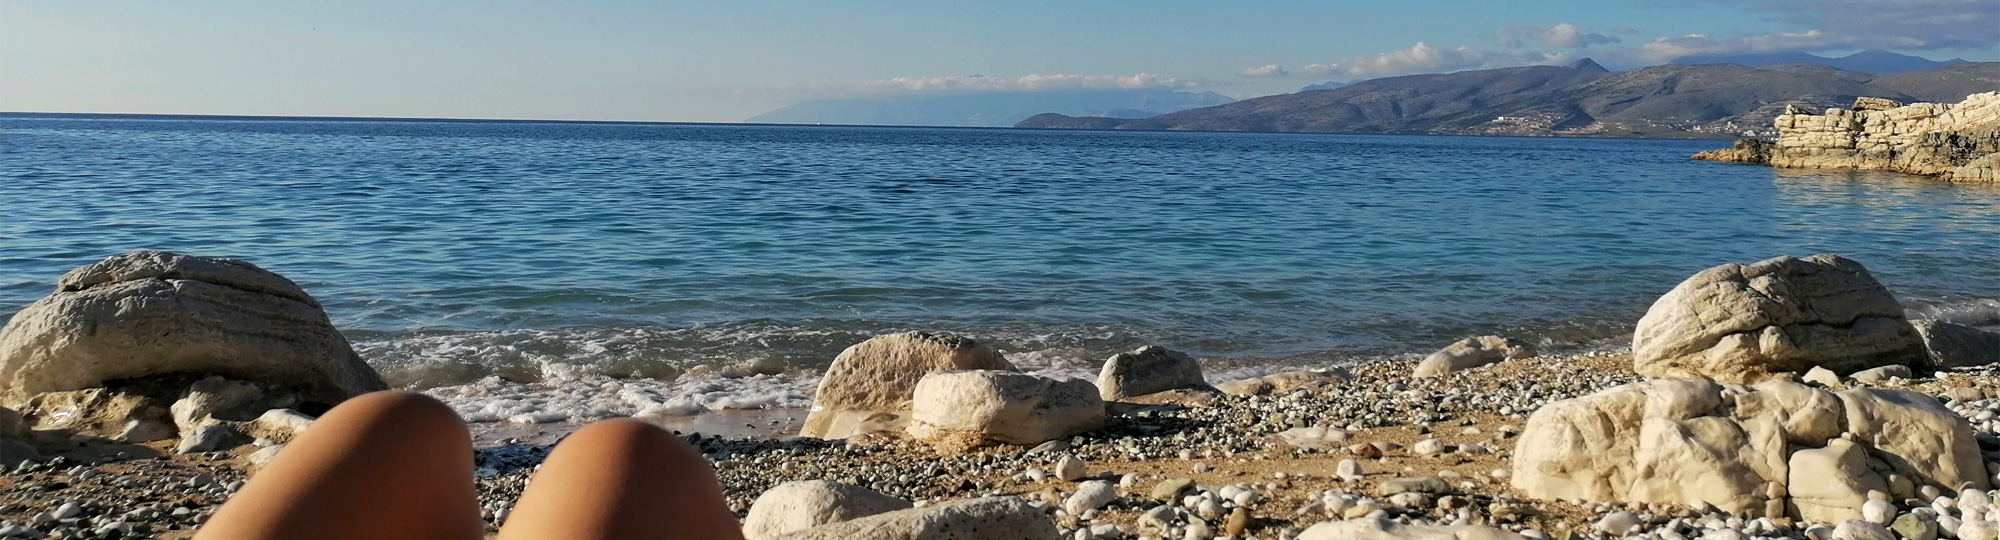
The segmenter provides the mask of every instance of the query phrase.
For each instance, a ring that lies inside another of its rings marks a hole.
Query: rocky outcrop
[[[1734,149],[1698,153],[1694,159],[1768,164],[1776,167],[1891,171],[1938,176],[1955,181],[1989,183],[2000,182],[2000,118],[2000,91],[1969,95],[1958,104],[1917,103],[1906,106],[1891,100],[1862,97],[1849,109],[1828,109],[1823,116],[1795,110],[1776,118],[1777,140],[1769,145],[1756,141],[1739,141]]]
[[[1198,361],[1182,353],[1157,346],[1147,346],[1131,351],[1117,354],[1106,361],[1097,380],[1100,396],[1105,402],[1180,389],[1209,388]]]
[[[1011,371],[977,370],[934,372],[924,376],[915,389],[908,433],[919,440],[962,447],[975,447],[991,442],[1022,445],[1032,445],[1096,428],[1104,422],[1105,408],[1095,385],[1083,380],[1058,380]]]
[[[846,349],[834,359],[816,390],[813,405],[800,435],[819,438],[843,438],[871,431],[900,429],[906,425],[912,396],[919,380],[933,371],[960,370],[1015,370],[1001,354],[971,339],[952,335],[908,332],[875,337]]]
[[[1479,336],[1458,341],[1427,357],[1414,368],[1413,377],[1432,377],[1446,375],[1458,371],[1480,367],[1512,359],[1534,357],[1534,351],[1524,343],[1499,336]]]
[[[743,531],[746,540],[765,540],[827,524],[836,523],[873,515],[912,508],[911,502],[861,487],[822,480],[804,480],[784,483],[765,491],[753,503],[745,518]]]
[[[1770,163],[1770,157],[1774,145],[1767,141],[1756,139],[1738,139],[1731,148],[1706,151],[1695,154],[1692,159],[1698,160],[1735,163],[1766,164]]]
[[[947,502],[922,507],[890,512],[824,525],[777,537],[782,540],[1059,540],[1061,534],[1053,520],[1040,509],[1017,497],[990,497]]]
[[[1832,255],[1817,255],[1805,258],[1779,257],[1749,265],[1725,264],[1695,274],[1658,299],[1636,325],[1633,343],[1636,372],[1646,376],[1704,378],[1733,383],[1747,383],[1820,367],[1842,374],[1890,364],[1921,366],[1927,362],[1922,343],[1897,300],[1857,262]]]
[[[1961,324],[1935,320],[1919,320],[1912,323],[1928,350],[1932,366],[1942,368],[1977,366],[2000,363],[2000,334]]]
[[[291,281],[244,261],[178,255],[159,251],[134,251],[73,270],[59,278],[55,292],[17,313],[0,333],[0,405],[23,405],[38,395],[103,387],[107,382],[170,375],[224,375],[328,406],[354,395],[388,388],[379,376],[358,357],[341,334],[335,330],[319,303]]]
[[[1747,386],[1686,379],[1655,379],[1546,405],[1530,417],[1518,442],[1511,474],[1512,485],[1533,498],[1616,502],[1708,504],[1732,513],[1838,522],[1843,516],[1858,516],[1868,490],[1882,490],[1892,477],[1945,489],[1988,486],[1987,471],[1969,425],[1934,399],[1915,392],[1857,388],[1836,393],[1778,379]]]

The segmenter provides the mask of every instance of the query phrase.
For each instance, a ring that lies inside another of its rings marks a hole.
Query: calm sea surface
[[[992,340],[1016,358],[1095,358],[1150,342],[1186,350],[1221,364],[1285,357],[1328,361],[1430,350],[1466,335],[1501,331],[1558,347],[1616,343],[1653,299],[1696,270],[1726,262],[1832,251],[1862,261],[1918,314],[1995,324],[2000,307],[2000,190],[1891,174],[1781,172],[1759,167],[1690,162],[1687,155],[1723,143],[1694,141],[403,121],[343,121],[15,115],[0,117],[0,306],[8,314],[50,292],[62,271],[139,247],[242,258],[288,276],[313,292],[368,359],[406,383],[443,384],[490,372],[532,372],[554,364],[620,373],[775,356],[809,369],[868,335],[907,329],[950,330]]]

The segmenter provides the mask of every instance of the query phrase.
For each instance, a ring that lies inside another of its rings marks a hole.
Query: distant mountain
[[[1967,95],[1975,93],[2000,91],[2000,63],[1962,63],[1936,69],[1887,75],[1871,80],[1872,85],[1897,91],[1924,101],[1939,102],[1953,102],[1961,100]]]
[[[1309,85],[1302,88],[1299,92],[1304,92],[1322,90],[1331,90],[1347,86],[1353,84],[1352,82],[1330,81],[1322,83]]]
[[[1867,96],[1909,101],[1956,102],[1969,93],[2000,90],[2000,63],[1967,63],[1919,72],[1879,76],[1819,65],[1792,64],[1755,68],[1729,64],[1665,65],[1618,73],[1554,66],[1537,66],[1385,78],[1360,82],[1334,90],[1274,95],[1140,119],[1081,118],[1063,115],[1037,115],[1017,127],[1052,128],[1374,133],[1428,133],[1613,136],[1721,137],[1771,129],[1772,119],[1791,104],[1816,109],[1849,105],[1856,97]]]
[[[1936,61],[1921,57],[1876,50],[1868,50],[1837,58],[1832,58],[1800,52],[1723,55],[1704,55],[1688,56],[1673,60],[1674,64],[1692,65],[1701,64],[1735,64],[1754,68],[1785,64],[1812,64],[1865,73],[1882,75],[1933,69],[1968,62],[1962,59]]]
[[[1020,92],[1000,92],[958,95],[847,99],[808,101],[765,113],[746,120],[752,123],[945,126],[1006,127],[1038,114],[1051,111],[1071,115],[1119,118],[1143,118],[1188,109],[1230,103],[1232,98],[1211,92],[1189,92],[1166,89],[1136,89],[1132,90],[1075,90]]]
[[[1610,71],[1590,58],[1583,58],[1565,65],[1563,67],[1585,71],[1606,72]]]

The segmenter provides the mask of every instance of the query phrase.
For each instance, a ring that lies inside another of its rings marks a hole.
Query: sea
[[[1161,345],[1200,357],[1214,378],[1422,355],[1463,337],[1501,333],[1558,353],[1619,349],[1653,300],[1696,271],[1724,263],[1833,252],[1862,262],[1900,298],[1912,316],[2000,326],[2000,186],[1966,185],[1891,173],[1788,171],[1687,159],[1725,141],[483,121],[5,114],[0,127],[0,318],[50,293],[62,272],[116,253],[146,248],[247,260],[296,281],[318,299],[360,354],[396,385],[465,398],[454,404],[484,420],[548,421],[617,414],[804,406],[821,369],[844,348],[875,335],[912,330],[959,333],[990,343],[1026,370],[1089,378],[1106,356],[1145,345]]]

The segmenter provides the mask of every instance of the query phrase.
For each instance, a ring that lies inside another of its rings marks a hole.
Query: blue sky
[[[2000,60],[2000,0],[1807,0],[1310,2],[1300,1],[973,1],[711,2],[581,0],[567,2],[350,0],[345,2],[121,0],[0,0],[0,111],[734,121],[805,99],[1062,88],[1171,87],[1245,97],[1293,91],[1307,83],[1595,58],[1615,69],[1654,64],[1680,54],[1795,50],[1836,54],[1877,47],[1939,59]]]

